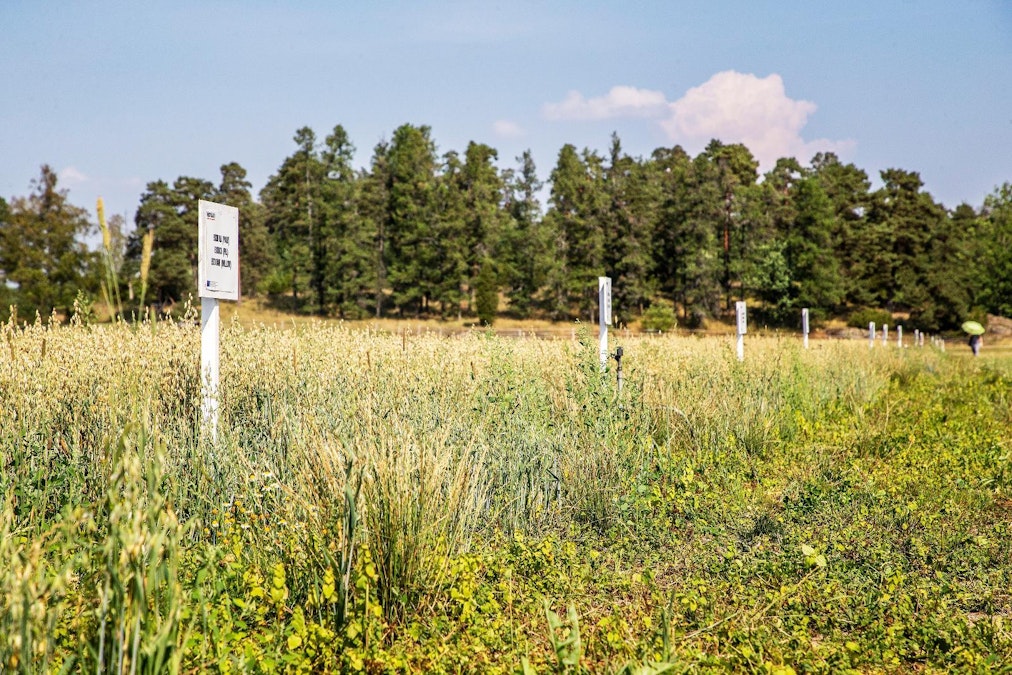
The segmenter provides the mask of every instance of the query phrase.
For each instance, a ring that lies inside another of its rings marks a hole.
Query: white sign
[[[199,200],[198,235],[198,297],[239,301],[239,252],[238,209],[230,206]]]
[[[612,308],[611,281],[611,277],[599,277],[599,296],[600,318],[601,323],[605,325],[612,325]]]
[[[747,334],[747,326],[746,303],[743,301],[737,301],[735,304],[736,310],[737,328],[737,332],[739,335],[743,335]]]

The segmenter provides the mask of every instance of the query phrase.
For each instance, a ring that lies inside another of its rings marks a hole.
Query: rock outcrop
[[[986,327],[987,333],[999,336],[1012,336],[1012,319],[1004,317],[988,314]]]

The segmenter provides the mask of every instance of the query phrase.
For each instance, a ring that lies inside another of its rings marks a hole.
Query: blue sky
[[[695,155],[711,137],[747,144],[768,169],[779,155],[793,154],[805,165],[818,150],[833,150],[877,179],[879,170],[892,167],[918,171],[932,195],[952,209],[964,200],[977,207],[997,185],[1012,180],[1012,2],[931,0],[878,2],[593,1],[425,2],[250,1],[94,2],[3,0],[0,11],[0,196],[24,196],[43,162],[57,170],[72,202],[93,211],[96,196],[105,197],[107,211],[132,219],[146,182],[189,175],[218,181],[220,165],[235,160],[246,168],[257,192],[294,147],[294,130],[308,124],[321,139],[341,123],[358,149],[356,164],[367,165],[374,146],[402,123],[428,124],[440,151],[463,150],[471,139],[498,148],[500,166],[509,167],[530,147],[544,180],[564,143],[607,151],[611,131],[617,131],[628,154],[646,156],[656,147],[680,144]]]

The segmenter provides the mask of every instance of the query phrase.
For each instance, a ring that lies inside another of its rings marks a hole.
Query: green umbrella
[[[979,323],[975,321],[966,321],[961,326],[964,331],[969,334],[974,335],[981,335],[985,333],[985,328]]]

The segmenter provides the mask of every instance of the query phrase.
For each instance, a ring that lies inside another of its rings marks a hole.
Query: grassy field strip
[[[991,344],[975,361],[951,349],[869,349],[865,341],[814,341],[810,351],[788,337],[750,338],[741,364],[729,338],[617,337],[625,349],[626,385],[620,397],[611,372],[599,372],[594,331],[578,327],[576,340],[517,340],[485,335],[398,334],[316,322],[290,331],[231,322],[222,333],[221,422],[216,445],[201,433],[197,327],[170,323],[111,326],[6,327],[0,361],[0,560],[0,669],[16,672],[462,672],[679,672],[690,669],[796,672],[998,669],[1012,660],[1009,587],[1012,504],[1010,360]]]

